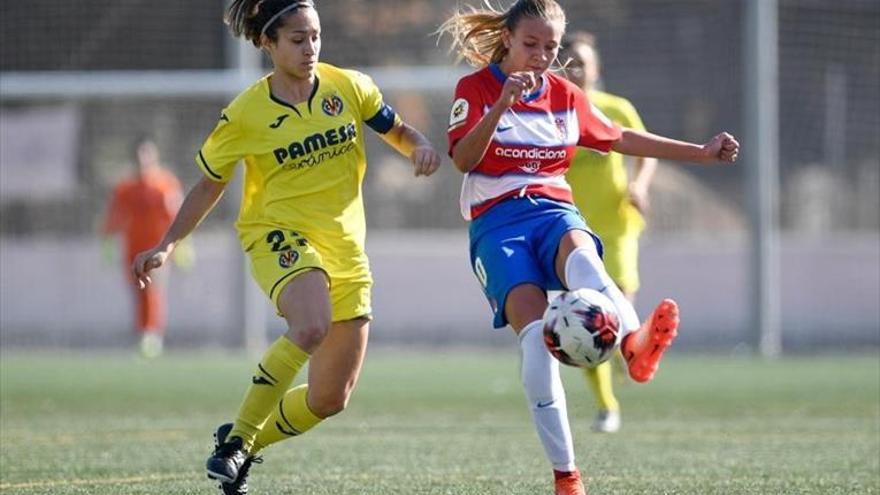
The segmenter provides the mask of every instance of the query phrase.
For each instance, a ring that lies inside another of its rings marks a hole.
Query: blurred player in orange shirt
[[[113,240],[111,236],[121,234],[124,247],[123,269],[129,278],[133,277],[130,267],[137,253],[150,248],[159,242],[174,218],[182,202],[182,191],[180,183],[173,173],[161,166],[159,149],[149,137],[137,140],[134,150],[135,174],[121,181],[114,189],[102,229],[105,239],[105,253],[112,253]],[[156,357],[161,353],[167,318],[164,284],[153,284],[141,290],[134,289],[135,328],[140,334],[141,353],[147,357]],[[178,265],[187,265],[183,258],[176,257]],[[130,287],[137,287],[133,279]]]

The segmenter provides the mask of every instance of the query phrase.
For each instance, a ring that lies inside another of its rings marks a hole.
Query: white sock
[[[565,264],[565,282],[570,291],[585,288],[596,290],[609,298],[617,309],[619,315],[624,336],[629,333],[638,330],[641,326],[638,315],[630,302],[624,295],[606,272],[604,265],[595,247],[591,243],[591,247],[580,247],[573,250],[568,257]]]
[[[559,372],[559,362],[551,356],[543,341],[543,321],[537,320],[527,325],[519,335],[521,351],[521,376],[529,405],[537,432],[546,454],[554,469],[567,472],[575,470],[573,443],[568,421],[565,395]]]

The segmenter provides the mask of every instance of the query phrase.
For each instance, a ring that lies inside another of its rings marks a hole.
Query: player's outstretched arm
[[[430,176],[438,169],[441,162],[440,156],[428,139],[419,131],[404,122],[400,121],[385,134],[379,134],[382,139],[401,154],[408,157],[413,165],[415,176]]]
[[[204,177],[192,188],[186,196],[181,207],[168,230],[158,245],[151,249],[140,253],[135,258],[132,268],[138,286],[142,289],[151,283],[149,272],[162,266],[177,244],[194,230],[201,221],[215,205],[225,190],[226,183],[218,182]]]
[[[675,140],[647,132],[624,128],[620,140],[613,145],[613,150],[626,155],[652,157],[663,159],[701,163],[726,162],[733,162],[737,159],[739,151],[739,143],[733,136],[725,132],[718,134],[709,141],[701,145],[688,142]]]

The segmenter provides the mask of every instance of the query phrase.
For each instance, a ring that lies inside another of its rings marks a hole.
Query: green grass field
[[[648,385],[622,384],[617,389],[624,408],[624,429],[616,436],[590,433],[593,403],[575,370],[564,371],[577,454],[591,494],[880,494],[880,360],[877,355],[789,358],[771,363],[755,359],[672,354],[654,382]],[[174,355],[150,363],[119,355],[5,352],[0,360],[0,494],[211,494],[215,487],[203,475],[203,462],[210,450],[212,428],[231,418],[250,376],[251,359],[219,355]],[[531,426],[518,381],[516,353],[400,352],[379,349],[370,353],[359,387],[348,410],[306,435],[267,449],[265,463],[254,467],[251,486],[252,494],[474,494],[551,494],[550,472]]]

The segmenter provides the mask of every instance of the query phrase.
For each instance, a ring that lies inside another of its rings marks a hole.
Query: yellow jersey
[[[271,95],[268,74],[239,94],[223,111],[218,123],[197,154],[196,162],[206,176],[215,181],[226,182],[232,178],[236,164],[244,159],[245,169],[243,193],[236,227],[245,252],[266,239],[267,233],[280,228],[300,233],[323,254],[325,267],[332,277],[356,276],[368,269],[364,246],[366,228],[362,192],[362,183],[366,169],[363,122],[381,134],[389,131],[400,119],[384,102],[380,91],[369,77],[361,73],[320,63],[317,68],[314,89],[307,101],[291,105]]]
[[[637,235],[644,229],[644,219],[628,198],[628,179],[623,155],[612,151],[605,156],[579,147],[576,153],[566,177],[572,188],[575,204],[582,213],[590,226],[601,238],[608,239],[631,235]],[[645,130],[643,122],[633,105],[624,98],[592,89],[588,94],[590,102],[611,120],[622,127],[638,130]]]

